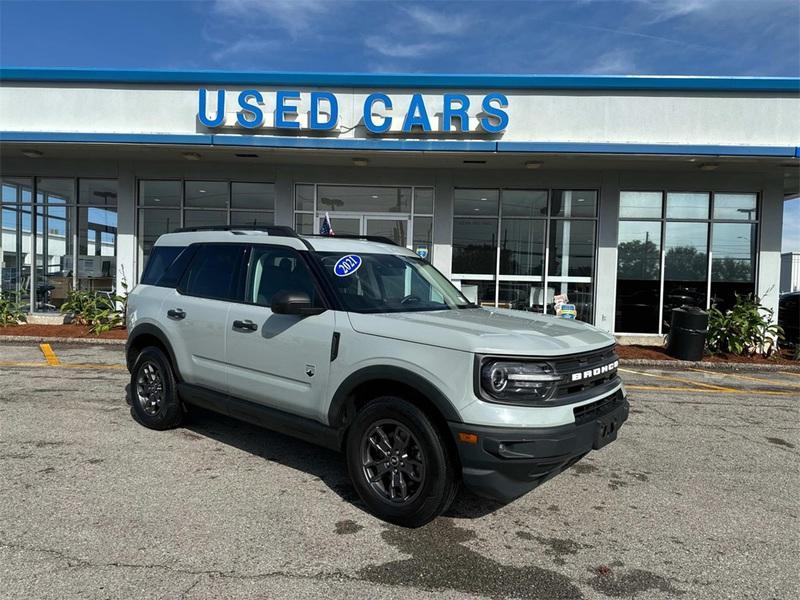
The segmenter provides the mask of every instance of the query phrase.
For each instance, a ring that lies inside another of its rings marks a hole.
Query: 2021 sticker
[[[334,272],[336,276],[343,277],[351,275],[359,269],[362,264],[362,260],[360,256],[356,255],[347,255],[340,258],[334,265]]]

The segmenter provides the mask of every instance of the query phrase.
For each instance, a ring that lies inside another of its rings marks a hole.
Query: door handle
[[[257,324],[249,320],[235,320],[233,323],[233,327],[235,330],[246,331],[256,331],[258,328]]]
[[[167,311],[167,316],[172,319],[176,320],[180,320],[186,318],[186,313],[182,309],[179,308],[175,309],[171,309]]]

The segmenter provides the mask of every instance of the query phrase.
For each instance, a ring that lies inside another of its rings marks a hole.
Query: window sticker
[[[340,258],[334,265],[334,272],[337,277],[345,277],[351,275],[359,269],[362,263],[361,257],[357,255],[347,255]]]

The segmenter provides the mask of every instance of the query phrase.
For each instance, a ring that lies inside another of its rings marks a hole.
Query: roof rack
[[[363,235],[343,234],[336,234],[332,236],[320,234],[304,234],[303,237],[328,238],[351,239],[364,240],[379,243],[383,243],[398,246],[398,244],[392,239],[382,236]]]
[[[263,226],[245,225],[241,226],[231,225],[222,226],[212,225],[208,226],[185,227],[174,230],[175,233],[213,231],[249,231],[264,232],[271,236],[294,237],[299,237],[293,228],[286,226]]]

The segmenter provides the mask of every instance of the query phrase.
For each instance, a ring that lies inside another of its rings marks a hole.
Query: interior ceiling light
[[[529,162],[525,162],[525,168],[530,169],[538,169],[544,164],[540,161],[527,161]]]
[[[206,190],[204,189],[199,189],[198,192],[201,193],[206,193]]]
[[[186,152],[182,154],[185,159],[190,160],[199,160],[201,159],[201,155],[199,153],[193,152]]]
[[[374,194],[370,196],[372,197],[370,198],[374,199],[378,199],[380,195]]]
[[[715,163],[703,163],[699,165],[699,169],[705,171],[711,171],[716,170],[719,166],[719,164]]]
[[[358,166],[367,166],[368,164],[368,159],[364,158],[353,158],[352,161],[353,165]]]
[[[37,150],[29,149],[24,149],[26,150],[22,150],[22,154],[27,157],[32,158],[38,158],[43,156],[43,152]]]

